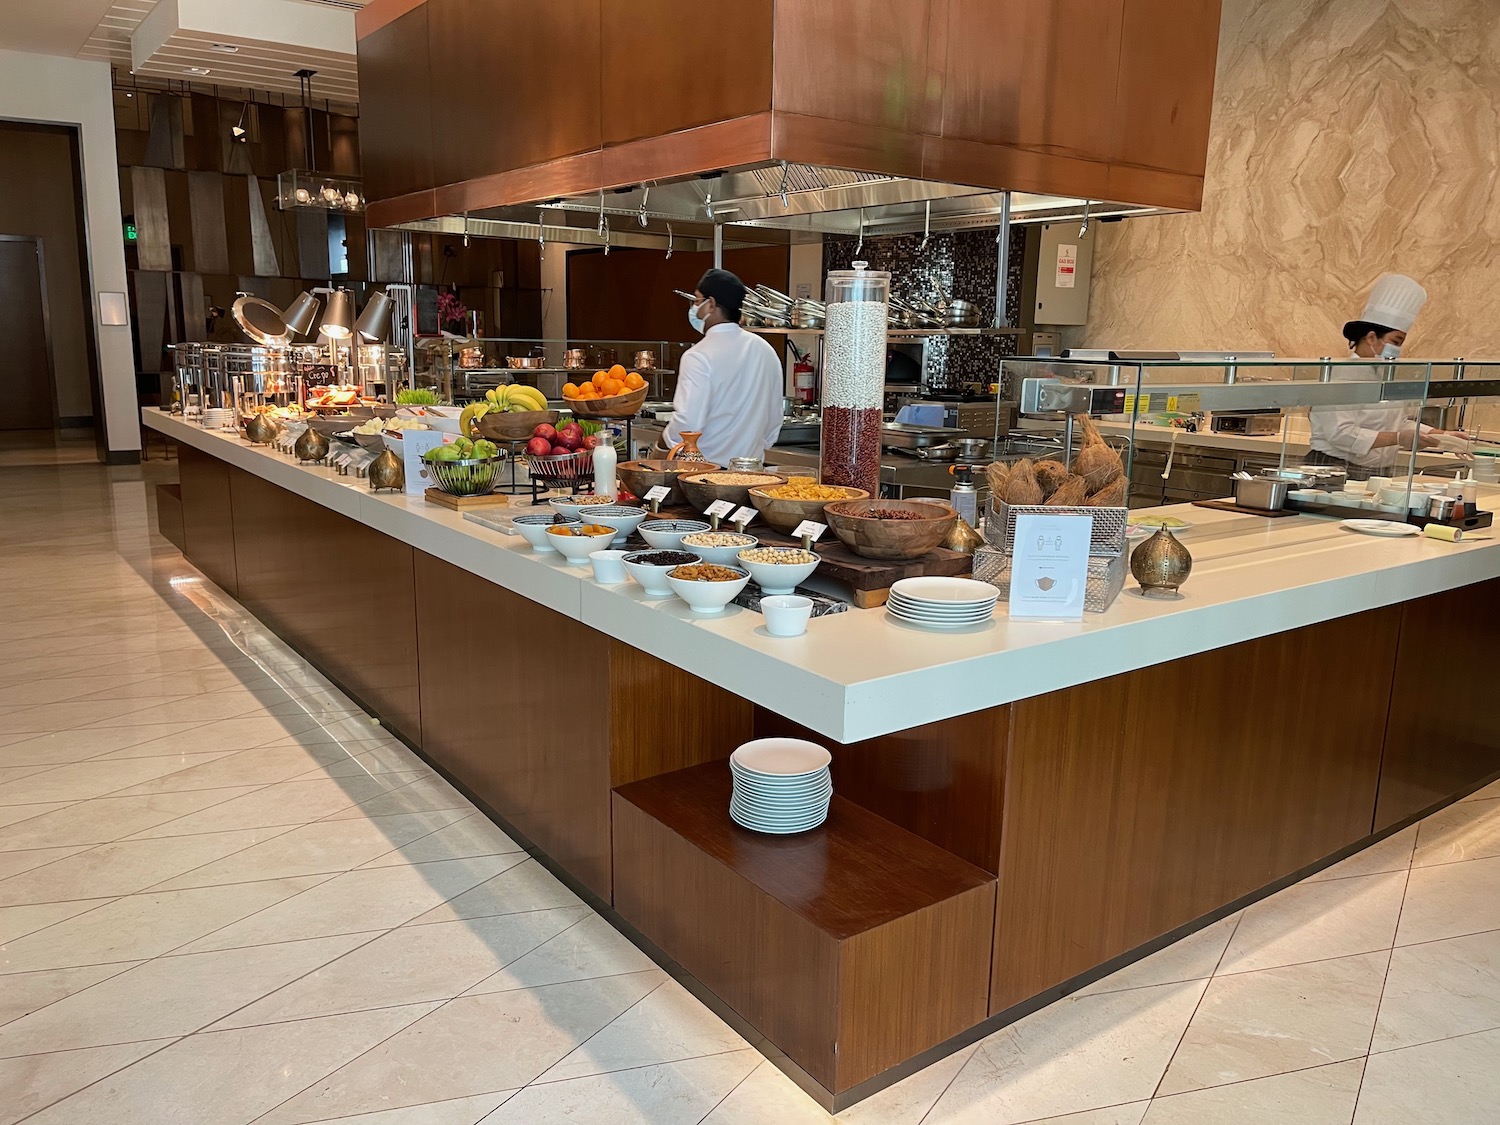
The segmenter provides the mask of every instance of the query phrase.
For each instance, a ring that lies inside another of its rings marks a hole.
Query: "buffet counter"
[[[814,621],[803,638],[772,639],[751,610],[695,619],[679,601],[644,601],[632,585],[611,587],[421,498],[371,493],[366,484],[148,409],[144,422],[178,445],[181,537],[188,559],[465,790],[654,955],[682,966],[735,1026],[774,1045],[773,1059],[826,1107],[837,1111],[942,1055],[1436,809],[1500,775],[1500,715],[1452,689],[1453,671],[1485,665],[1500,638],[1500,543],[1364,538],[1314,516],[1265,519],[1183,506],[1195,570],[1175,600],[1122,594],[1109,611],[1073,624],[997,620],[974,634],[931,634],[897,625],[881,610],[854,610]],[[727,755],[745,740],[777,734],[816,738],[831,749],[834,795],[827,823],[797,836],[763,836],[730,821]]]

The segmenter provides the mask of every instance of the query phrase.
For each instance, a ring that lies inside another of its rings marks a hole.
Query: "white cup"
[[[1404,509],[1407,499],[1407,487],[1388,484],[1380,488],[1378,494],[1378,502],[1382,507],[1393,506]]]
[[[592,553],[588,556],[596,581],[605,585],[623,584],[628,578],[622,561],[629,552],[621,550],[606,549]]]
[[[1393,478],[1386,476],[1370,476],[1367,481],[1367,487],[1370,492],[1378,493],[1382,489],[1391,486]]]
[[[792,637],[804,634],[812,614],[813,604],[811,599],[796,595],[776,595],[762,598],[760,606],[767,630],[771,635],[781,637]]]

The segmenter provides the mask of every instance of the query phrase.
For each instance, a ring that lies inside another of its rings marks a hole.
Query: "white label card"
[[[1076,284],[1077,258],[1078,245],[1063,244],[1058,246],[1056,267],[1055,288],[1074,288]]]
[[[442,444],[445,435],[439,431],[406,430],[402,436],[402,446],[407,494],[421,495],[429,488],[437,484],[421,455]]]
[[[717,516],[722,519],[727,517],[736,509],[731,500],[721,500],[712,504],[705,510],[705,514],[711,517]]]
[[[649,490],[644,499],[648,502],[664,501],[671,495],[671,488],[667,486],[656,486]]]
[[[744,506],[735,511],[731,517],[731,522],[742,528],[749,525],[757,516],[760,513],[752,506]]]
[[[799,539],[810,536],[814,542],[818,541],[827,529],[827,525],[810,520],[801,522],[794,530],[793,537]]]
[[[1081,620],[1083,616],[1093,515],[1072,515],[1019,514],[1016,518],[1015,547],[1011,572],[1009,615],[1013,618],[1064,620]]]

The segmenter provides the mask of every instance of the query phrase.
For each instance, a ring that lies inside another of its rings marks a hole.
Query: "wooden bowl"
[[[495,442],[528,441],[537,426],[544,424],[556,425],[561,414],[557,409],[519,413],[511,413],[491,411],[476,420],[476,426],[482,437]]]
[[[721,500],[728,500],[738,507],[750,505],[750,484],[737,485],[716,483],[702,479],[717,473],[726,473],[732,470],[700,470],[698,472],[682,476],[677,482],[687,502],[695,511],[702,512],[712,504]],[[773,487],[786,482],[788,478],[780,474],[756,473],[754,475],[768,478],[763,482],[757,482],[766,487]]]
[[[927,555],[941,544],[959,517],[957,512],[946,503],[930,500],[867,500],[829,502],[823,509],[828,525],[845,545],[862,557],[884,560],[911,560]],[[894,520],[877,518],[877,512],[904,510],[931,514],[922,520]]]
[[[640,460],[619,463],[616,470],[618,479],[628,491],[642,500],[652,488],[663,486],[671,488],[671,495],[662,503],[669,506],[682,504],[687,501],[679,486],[679,478],[685,475],[715,470],[721,467],[704,462],[658,460]]]
[[[648,387],[642,387],[624,394],[606,398],[582,400],[576,399],[565,400],[565,407],[578,417],[594,420],[603,419],[620,419],[632,417],[639,412],[647,397]]]
[[[768,495],[765,489],[753,487],[749,490],[750,499],[766,524],[773,529],[784,534],[791,534],[798,525],[807,520],[824,523],[824,509],[831,501],[786,499]],[[844,493],[846,500],[868,499],[869,493],[858,488],[834,486]]]

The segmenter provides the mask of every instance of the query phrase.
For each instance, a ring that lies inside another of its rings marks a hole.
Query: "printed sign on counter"
[[[1016,515],[1015,545],[1010,582],[1009,615],[1013,618],[1079,620],[1083,617],[1093,516],[1084,514],[1023,514]]]
[[[667,486],[655,486],[648,491],[644,498],[648,503],[664,501],[671,495],[671,489]]]
[[[1075,289],[1077,266],[1077,245],[1067,244],[1059,244],[1057,250],[1055,288]]]
[[[751,506],[744,506],[736,510],[730,518],[730,522],[742,528],[746,526],[758,516],[758,510]]]
[[[793,538],[811,538],[814,542],[818,541],[828,528],[826,524],[808,520],[799,524],[793,531]]]
[[[713,503],[706,509],[704,514],[711,517],[727,518],[735,510],[735,506],[731,501],[725,500],[721,500]]]
[[[434,487],[436,483],[421,455],[443,443],[444,433],[434,430],[405,430],[402,435],[402,446],[407,494],[421,495],[430,487]]]

